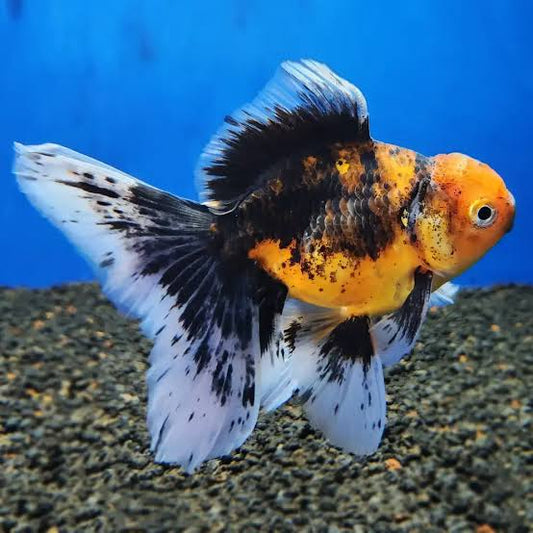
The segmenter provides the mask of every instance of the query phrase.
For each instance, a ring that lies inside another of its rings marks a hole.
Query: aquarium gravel
[[[296,401],[261,417],[256,431],[238,451],[225,459],[209,461],[190,477],[175,467],[156,465],[151,458],[145,419],[146,402],[145,379],[150,342],[142,337],[135,321],[123,317],[114,309],[95,284],[70,284],[46,290],[0,289],[0,355],[3,363],[0,378],[0,528],[4,531],[174,531],[188,528],[192,531],[261,530],[283,531],[304,530],[331,532],[349,530],[358,532],[437,531],[489,533],[493,531],[528,532],[533,522],[533,436],[531,414],[533,346],[533,287],[517,286],[462,291],[455,306],[431,309],[414,353],[386,372],[388,423],[379,452],[361,461],[332,447],[308,425]]]

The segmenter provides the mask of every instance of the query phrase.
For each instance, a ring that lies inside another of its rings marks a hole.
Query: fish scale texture
[[[533,288],[525,286],[463,291],[454,306],[431,310],[413,354],[386,371],[388,423],[382,446],[362,463],[330,446],[311,428],[294,402],[272,414],[260,416],[257,432],[231,457],[207,462],[191,477],[179,469],[153,464],[145,422],[146,403],[145,374],[150,343],[139,334],[136,322],[120,317],[94,284],[75,284],[46,290],[0,289],[0,424],[0,529],[4,531],[180,530],[186,528],[215,531],[251,529],[333,531],[347,529],[360,532],[447,531],[507,531],[525,533],[533,522],[531,494],[533,436],[530,391],[533,363]]]

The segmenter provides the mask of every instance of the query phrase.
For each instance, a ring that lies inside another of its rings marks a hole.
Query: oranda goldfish
[[[185,200],[159,190],[102,163],[57,145],[16,146],[15,171],[21,189],[35,206],[75,244],[94,267],[112,301],[141,318],[144,332],[154,340],[148,375],[148,423],[156,462],[179,464],[191,472],[204,460],[230,453],[244,442],[255,426],[259,409],[273,410],[297,392],[312,424],[336,446],[360,456],[377,450],[385,425],[386,408],[383,369],[410,352],[425,317],[432,292],[441,293],[443,284],[473,264],[512,227],[515,201],[498,174],[485,164],[458,153],[429,156],[371,139],[366,101],[358,89],[316,61],[286,62],[256,100],[230,116],[201,156],[197,176],[204,204]]]

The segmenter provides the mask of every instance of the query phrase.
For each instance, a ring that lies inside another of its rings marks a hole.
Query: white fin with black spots
[[[282,64],[274,77],[254,100],[225,119],[226,123],[211,140],[199,160],[196,174],[198,187],[203,199],[221,212],[232,208],[242,199],[261,186],[267,170],[296,153],[311,153],[315,146],[332,144],[336,142],[362,141],[369,140],[368,113],[365,98],[358,88],[338,76],[325,65],[311,60],[289,61]]]
[[[375,352],[380,355],[383,365],[389,366],[397,362],[411,351],[414,346],[422,324],[426,316],[431,295],[432,273],[418,270],[414,274],[415,280],[414,287],[402,307],[393,313],[384,316],[373,324],[370,331]]]
[[[362,361],[346,363],[342,377],[336,379],[322,378],[321,386],[316,391],[312,388],[308,390],[309,398],[303,406],[312,425],[320,430],[332,444],[348,452],[361,456],[372,454],[377,450],[381,441],[386,421],[386,405],[383,369],[379,356],[374,356],[366,367]]]
[[[172,334],[171,330],[165,329],[157,339],[150,358],[151,367],[148,373],[149,402],[148,407],[148,424],[152,439],[151,447],[157,462],[183,465],[189,473],[205,460],[228,454],[243,443],[254,428],[257,418],[259,403],[256,398],[256,354],[253,347],[258,345],[255,338],[249,344],[247,350],[242,350],[241,338],[224,333],[213,313],[202,337],[190,339],[185,331],[182,335]]]
[[[386,422],[386,406],[384,382],[381,359],[374,354],[369,333],[369,320],[365,317],[351,317],[332,327],[333,315],[330,310],[316,311],[309,319],[304,315],[293,320],[286,330],[287,343],[291,346],[293,375],[298,385],[300,394],[304,403],[304,409],[312,425],[323,433],[330,442],[344,450],[361,456],[373,453],[379,445]]]
[[[258,360],[260,353],[258,309],[251,297],[257,290],[253,276],[244,269],[233,272],[221,267],[211,226],[216,217],[207,207],[162,192],[108,166],[56,145],[47,144],[38,146],[16,145],[15,173],[21,189],[37,209],[67,235],[94,267],[104,284],[105,291],[114,302],[142,319],[143,329],[155,342],[150,358],[148,424],[157,461],[182,465],[190,472],[205,459],[226,454],[242,444],[255,426],[259,405],[256,383],[261,381]],[[266,306],[263,321],[276,312]]]

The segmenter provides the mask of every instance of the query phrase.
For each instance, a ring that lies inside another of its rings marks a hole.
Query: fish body
[[[428,160],[411,151],[376,142],[332,146],[324,156],[308,156],[301,162],[302,186],[286,193],[296,205],[301,204],[306,211],[313,202],[307,199],[313,195],[316,180],[324,180],[316,206],[304,218],[305,222],[295,235],[295,224],[288,220],[278,230],[257,240],[248,254],[274,277],[281,280],[287,287],[291,296],[315,305],[334,308],[343,307],[353,314],[381,314],[400,307],[412,289],[414,271],[421,262],[399,214],[408,203],[413,186]],[[300,216],[294,209],[289,211],[292,216]],[[276,196],[282,192],[273,194],[272,203],[276,203]],[[415,169],[415,161],[419,162],[420,168]],[[307,183],[312,183],[310,193]]]
[[[342,307],[347,315],[380,315],[399,308],[412,290],[415,270],[421,267],[439,274],[434,286],[438,287],[467,268],[485,248],[486,242],[476,242],[476,235],[456,253],[456,236],[466,231],[471,221],[460,221],[459,198],[467,188],[462,174],[479,172],[477,179],[495,182],[503,216],[512,221],[513,207],[502,180],[487,166],[460,154],[426,157],[411,150],[376,141],[365,141],[321,147],[307,154],[288,158],[283,167],[273,169],[263,185],[238,206],[231,216],[233,223],[226,232],[226,239],[238,249],[244,239],[247,256],[287,287],[290,296],[314,305],[333,308]],[[423,201],[427,208],[413,220],[412,210]],[[502,231],[490,237],[496,241],[507,227],[502,223]],[[422,186],[424,194],[416,194]],[[488,185],[481,181],[481,188]]]
[[[488,166],[462,154],[442,154],[430,157],[371,138],[366,100],[357,88],[314,60],[285,64],[256,100],[230,116],[200,157],[197,176],[203,204],[182,199],[154,188],[107,165],[57,145],[16,146],[15,173],[22,191],[49,220],[62,230],[92,264],[111,300],[141,318],[143,330],[154,342],[148,375],[148,424],[156,461],[180,465],[190,472],[207,459],[227,454],[244,442],[255,425],[259,409],[274,410],[297,390],[309,419],[334,444],[359,456],[374,452],[379,444],[387,417],[382,367],[392,364],[411,351],[434,293],[449,301],[449,294],[440,287],[474,263],[510,229],[514,216],[514,200],[499,175]]]

